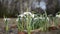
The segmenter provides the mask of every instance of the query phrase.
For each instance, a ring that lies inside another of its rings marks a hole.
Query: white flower
[[[9,18],[4,18],[4,21],[8,20],[12,20]]]
[[[45,17],[38,17],[41,19],[45,19]],[[49,20],[49,18],[47,17],[48,22]]]
[[[35,15],[30,12],[24,12],[24,13],[17,16],[22,17],[26,17],[26,15],[30,15],[33,19]]]
[[[18,21],[20,19],[18,18],[15,20]]]
[[[23,17],[25,15],[23,14],[19,15],[17,16]]]
[[[60,15],[56,15],[56,17],[60,18]]]
[[[30,15],[34,18],[35,15],[34,14]]]
[[[34,14],[33,14],[30,12],[24,12],[24,15],[28,15],[29,13],[30,16],[34,18]]]
[[[46,19],[43,17],[38,17],[41,19]]]
[[[47,17],[48,22],[49,20],[49,18]]]
[[[38,19],[39,18],[34,18],[34,20]]]
[[[26,14],[30,14],[31,15],[33,13],[29,12],[24,12],[24,16]]]
[[[8,19],[4,18],[4,22],[5,21]]]

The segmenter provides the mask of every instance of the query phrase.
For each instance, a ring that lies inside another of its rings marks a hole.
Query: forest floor
[[[7,34],[19,34],[17,33],[18,31],[16,26],[17,26],[16,18],[12,18],[8,21],[9,23],[9,32],[8,30]],[[6,32],[4,27],[5,27],[4,19],[2,18],[0,18],[0,34],[6,34]],[[60,30],[54,30],[54,31],[43,32],[39,32],[40,33],[38,34],[60,34]],[[56,20],[59,22],[60,22],[60,19]],[[35,34],[39,33],[37,31],[37,33],[35,33]]]

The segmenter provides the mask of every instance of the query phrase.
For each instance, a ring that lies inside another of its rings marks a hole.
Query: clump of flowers
[[[45,24],[46,25],[46,18],[47,18],[47,21],[49,21],[49,18],[48,17],[44,17],[44,16],[39,16],[37,14],[33,14],[31,12],[25,12],[23,14],[18,15],[18,17],[16,21],[18,21],[18,28],[20,29],[19,27],[23,27],[21,28],[21,31],[22,29],[27,30],[27,32],[30,32],[31,30],[34,30],[39,28],[39,30],[43,30],[44,28],[46,28]],[[22,24],[23,24],[23,25]],[[20,26],[19,26],[20,25]],[[43,28],[43,29],[42,28]]]
[[[34,14],[33,14],[30,12],[24,12],[23,14],[17,15],[21,17],[26,17],[26,15],[30,15],[33,19],[34,18]]]

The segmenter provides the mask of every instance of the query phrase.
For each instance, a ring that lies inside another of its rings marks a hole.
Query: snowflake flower
[[[4,18],[4,21],[8,20],[12,20],[9,18]]]
[[[60,15],[56,15],[56,17],[60,18]]]

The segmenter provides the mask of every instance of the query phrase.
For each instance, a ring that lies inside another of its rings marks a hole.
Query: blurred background
[[[44,13],[44,8],[47,8],[45,9],[47,12],[47,14],[53,14],[54,15],[59,11],[60,7],[60,0],[0,0],[0,16],[1,18],[5,16],[8,17],[13,17],[11,18],[16,17],[18,16],[16,15],[22,14],[20,13],[26,12],[27,8],[30,12],[36,13],[40,13],[38,14]],[[42,1],[42,2],[41,3],[41,1]]]

